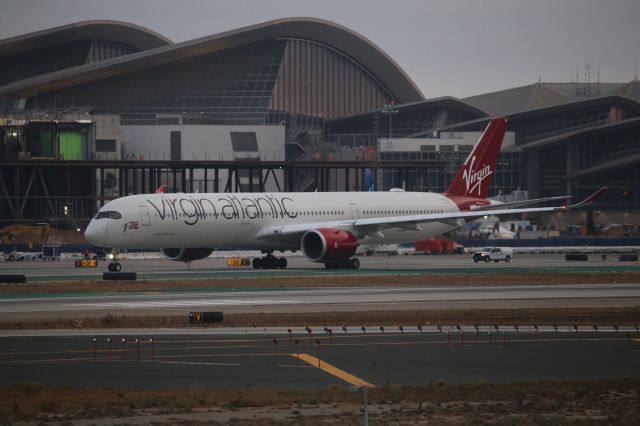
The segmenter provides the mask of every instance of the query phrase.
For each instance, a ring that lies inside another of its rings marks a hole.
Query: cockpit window
[[[113,219],[121,219],[122,215],[118,212],[114,211],[101,211],[103,212],[98,212],[94,218],[97,219],[102,219],[106,218]]]

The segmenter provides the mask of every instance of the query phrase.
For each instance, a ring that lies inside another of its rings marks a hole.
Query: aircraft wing
[[[422,231],[421,224],[432,222],[450,223],[455,226],[459,225],[458,220],[472,219],[482,217],[486,215],[503,215],[523,213],[549,212],[583,207],[592,203],[605,192],[607,188],[601,188],[586,199],[576,204],[551,207],[525,208],[509,208],[505,209],[498,205],[493,209],[431,214],[368,218],[351,220],[316,222],[286,225],[272,225],[264,228],[258,233],[257,238],[268,238],[289,237],[302,234],[307,231],[320,228],[333,228],[347,230],[361,238],[369,234],[381,233],[383,230],[400,228],[410,230]]]
[[[519,207],[526,206],[532,204],[537,204],[545,202],[553,201],[566,200],[572,197],[568,196],[554,196],[556,197],[551,197],[532,199],[510,202],[501,202],[496,204],[488,205],[472,206],[471,209],[472,211],[479,210],[484,210],[500,208],[501,209]]]

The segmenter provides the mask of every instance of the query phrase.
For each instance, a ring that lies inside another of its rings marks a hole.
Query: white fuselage
[[[297,224],[309,224],[310,229],[325,227],[328,221],[335,228],[349,229],[354,220],[360,219],[414,215],[459,212],[457,205],[442,194],[395,191],[385,192],[289,193],[198,193],[147,194],[128,196],[111,201],[101,208],[99,212],[118,212],[121,218],[94,218],[86,229],[86,237],[95,244],[107,247],[148,249],[153,248],[221,248],[228,247],[269,251],[300,249],[300,238],[275,237],[270,239],[261,236],[260,231],[267,227]],[[364,244],[412,242],[432,237],[460,226],[460,221],[423,223],[418,229],[394,228],[363,236],[359,242]]]

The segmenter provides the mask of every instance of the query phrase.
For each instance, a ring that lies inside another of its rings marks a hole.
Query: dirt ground
[[[447,325],[508,325],[512,324],[527,325],[568,325],[591,326],[595,324],[602,326],[640,326],[640,307],[625,308],[558,308],[536,309],[482,309],[448,310],[390,310],[339,312],[243,313],[225,314],[224,323],[207,325],[213,327],[289,327],[293,324],[303,324],[309,326],[331,326],[335,325],[377,327],[382,325],[388,328],[402,325],[405,327]],[[41,319],[0,322],[0,329],[48,329],[141,328],[183,328],[191,326],[184,315],[142,316],[109,315],[101,317],[60,318],[51,320]]]
[[[43,424],[86,424],[99,425],[116,424],[147,425],[359,425],[363,423],[362,395],[337,386],[317,391],[285,391],[254,389],[239,391],[222,391],[199,389],[188,389],[165,392],[98,389],[46,388],[36,383],[26,383],[0,390],[0,424],[11,424],[20,420]],[[640,423],[640,381],[629,379],[563,382],[536,382],[516,384],[492,384],[482,383],[449,385],[442,381],[419,387],[403,387],[389,386],[369,390],[368,409],[370,425],[411,424],[575,425],[636,425]]]
[[[142,280],[130,282],[126,281],[100,281],[46,282],[35,282],[23,284],[0,284],[0,293],[106,293],[175,290],[186,289],[241,289],[245,288],[260,289],[287,288],[334,287],[412,286],[420,287],[439,286],[457,287],[468,286],[535,285],[609,283],[640,283],[640,272],[630,272],[614,273],[586,272],[552,272],[530,273],[515,272],[452,274],[392,275],[376,276],[329,276],[293,277],[233,278],[226,278],[202,280]]]

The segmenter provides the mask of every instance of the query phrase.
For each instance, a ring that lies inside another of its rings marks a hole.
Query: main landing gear
[[[265,257],[259,258],[254,258],[252,263],[253,269],[286,269],[287,265],[287,259],[283,257],[279,258],[276,257],[271,254],[267,254]]]
[[[359,269],[360,265],[360,261],[356,257],[351,259],[341,260],[339,261],[325,262],[325,267],[328,269]]]

